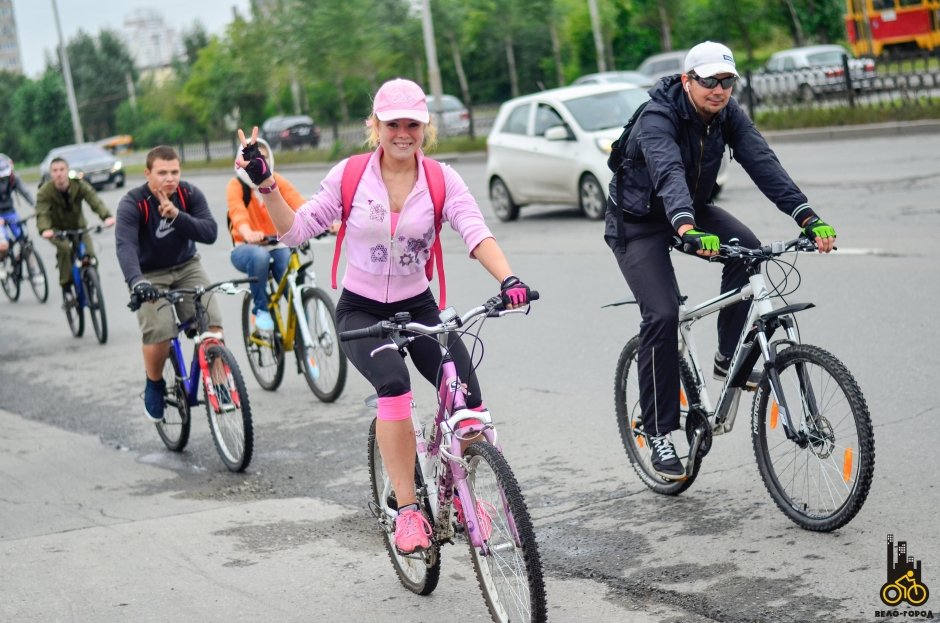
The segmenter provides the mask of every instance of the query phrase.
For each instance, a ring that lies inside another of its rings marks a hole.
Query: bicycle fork
[[[215,413],[229,412],[240,408],[240,398],[231,372],[227,366],[223,366],[223,372],[226,377],[227,385],[231,390],[226,389],[227,396],[220,396],[216,389],[216,384],[206,354],[206,350],[213,345],[221,346],[215,337],[208,337],[204,334],[196,336],[195,342],[198,355],[199,367],[202,373],[206,397],[211,407]],[[224,365],[224,360],[220,357],[212,362],[221,361]]]
[[[310,365],[311,369],[316,369],[318,364],[313,357],[313,351],[314,343],[303,307],[302,294],[305,287],[311,287],[298,284],[296,280],[292,280],[290,285],[292,293],[291,300],[293,307],[299,330],[300,338],[304,346],[303,351]],[[325,323],[321,323],[319,319],[315,319],[318,326],[325,326]],[[321,313],[318,305],[316,313]]]

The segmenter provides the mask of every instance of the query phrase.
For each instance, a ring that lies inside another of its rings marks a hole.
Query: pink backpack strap
[[[366,153],[352,156],[348,159],[343,171],[341,182],[342,220],[337,235],[332,266],[332,288],[337,290],[337,273],[341,250],[345,235],[347,219],[350,213],[354,196],[372,154]]]
[[[431,257],[426,265],[426,275],[429,281],[433,280],[434,268],[436,263],[440,288],[440,298],[439,307],[443,310],[446,306],[446,289],[442,249],[440,237],[443,220],[443,209],[446,198],[446,186],[442,167],[439,161],[424,157],[423,163],[428,186],[434,209],[434,216],[435,238],[431,251]]]

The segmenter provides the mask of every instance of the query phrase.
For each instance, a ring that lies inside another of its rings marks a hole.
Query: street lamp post
[[[67,96],[71,117],[75,142],[80,143],[84,143],[83,133],[76,100],[74,90],[68,56],[64,40],[63,40],[56,0],[52,0],[52,4],[59,41],[60,59],[62,64],[64,77],[66,86]]]
[[[437,57],[430,3],[430,0],[422,0],[422,19],[424,42],[428,66],[429,80],[432,94],[434,98],[433,110],[429,111],[434,115],[435,123],[440,131],[443,132],[442,89],[442,82]]]

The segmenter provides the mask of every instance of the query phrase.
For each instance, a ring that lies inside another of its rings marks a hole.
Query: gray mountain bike
[[[866,401],[852,374],[834,355],[819,347],[801,343],[795,313],[814,307],[812,303],[787,304],[783,299],[800,285],[794,259],[783,259],[784,255],[817,250],[814,241],[802,237],[750,250],[735,243],[722,246],[712,261],[744,263],[749,275],[749,284],[689,308],[677,287],[680,306],[678,341],[680,368],[680,425],[685,434],[673,434],[676,451],[687,467],[684,480],[668,481],[654,473],[640,411],[637,355],[640,336],[631,338],[621,352],[615,375],[615,407],[620,434],[629,459],[644,484],[659,494],[676,495],[689,488],[697,477],[703,458],[710,452],[714,437],[731,431],[748,376],[758,362],[763,361],[761,378],[753,399],[750,425],[753,448],[758,468],[768,492],[783,513],[803,529],[830,532],[848,523],[864,505],[872,481],[875,457],[873,429]],[[731,360],[729,372],[713,407],[693,336],[694,322],[740,301],[750,301],[749,315]],[[768,263],[783,269],[783,278],[774,283],[762,273]],[[636,303],[627,299],[607,306]],[[795,285],[788,288],[787,279],[792,278]],[[775,307],[775,299],[785,303]]]

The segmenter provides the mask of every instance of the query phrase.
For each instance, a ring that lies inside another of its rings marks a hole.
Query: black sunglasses
[[[720,84],[724,90],[731,89],[735,84],[738,78],[737,76],[730,76],[720,79],[713,77],[701,77],[692,73],[688,73],[689,77],[697,82],[702,86],[708,89],[713,89]]]

